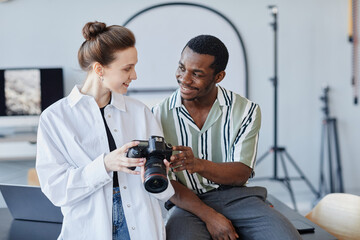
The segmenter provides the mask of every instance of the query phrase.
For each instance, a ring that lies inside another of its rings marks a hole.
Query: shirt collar
[[[72,107],[76,105],[84,95],[80,92],[80,88],[81,86],[79,85],[78,85],[74,86],[74,87],[70,93],[67,98],[70,105],[70,107]]]
[[[219,101],[219,105],[222,106],[230,106],[232,101],[232,93],[224,88],[218,85],[217,88],[218,89],[217,96],[217,100]]]
[[[178,88],[172,95],[170,99],[169,108],[169,110],[174,109],[172,108],[177,108],[182,106],[180,91]]]
[[[226,105],[229,106],[230,104],[229,98],[228,96],[229,94],[227,90],[222,87],[218,85],[217,86],[217,100],[219,101],[219,105],[222,106]],[[169,109],[170,110],[174,108],[177,108],[182,106],[181,95],[180,91],[178,88],[172,95],[170,98]]]
[[[80,100],[81,98],[86,97],[91,97],[86,95],[85,95],[80,92],[81,85],[76,85],[68,96],[68,100],[71,107],[75,106]],[[112,95],[110,104],[117,108],[118,110],[122,111],[126,111],[126,108],[124,96],[122,94],[114,93],[112,91],[111,97]]]
[[[112,92],[112,98],[110,104],[117,108],[118,110],[122,111],[126,111],[125,97],[121,94]]]

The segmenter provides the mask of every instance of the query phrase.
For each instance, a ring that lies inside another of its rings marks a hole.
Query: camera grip
[[[141,151],[139,151],[138,147],[132,147],[134,148],[130,148],[127,153],[126,157],[131,158],[138,158],[142,157],[141,155]],[[136,166],[132,167],[129,167],[127,168],[133,171],[136,169]]]

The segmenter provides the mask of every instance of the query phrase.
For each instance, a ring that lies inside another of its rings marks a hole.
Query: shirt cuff
[[[152,193],[152,195],[156,198],[161,201],[165,201],[164,202],[170,199],[175,193],[175,191],[170,181],[169,177],[167,177],[168,181],[168,186],[166,190],[162,192],[158,193]]]
[[[84,171],[85,179],[87,179],[87,181],[90,187],[96,189],[100,188],[111,181],[112,181],[111,174],[109,174],[106,170],[104,163],[104,154],[102,154],[85,167]]]

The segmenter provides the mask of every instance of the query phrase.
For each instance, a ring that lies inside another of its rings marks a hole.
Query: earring
[[[99,79],[102,83],[104,80],[103,76],[99,76]]]

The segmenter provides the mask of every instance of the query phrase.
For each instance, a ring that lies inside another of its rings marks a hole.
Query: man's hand
[[[212,239],[219,240],[227,240],[229,239],[234,240],[239,238],[239,237],[234,228],[231,221],[221,214],[215,211],[213,211],[213,212],[205,221],[206,226],[212,238]]]
[[[180,153],[173,155],[172,155],[170,159],[171,163],[170,167],[172,167],[174,172],[178,172],[181,171],[186,170],[191,174],[200,171],[202,167],[201,164],[202,159],[199,159],[195,158],[191,147],[181,146],[173,146],[172,150],[175,151],[180,151]]]
[[[183,146],[173,146],[173,151],[180,151],[180,153],[172,155],[170,159],[171,164],[170,166],[174,172],[178,172],[186,170],[191,174],[196,173],[209,180],[218,184],[238,186],[242,186],[247,181],[251,174],[252,170],[251,168],[240,162],[226,162],[216,163],[211,160],[201,159],[195,157],[191,147]]]
[[[172,184],[175,190],[175,194],[170,199],[176,206],[190,212],[200,218],[206,225],[208,231],[212,237],[212,239],[231,239],[231,240],[239,238],[230,220],[210,207],[200,200],[198,196],[186,187],[177,181],[171,180],[171,184]]]

